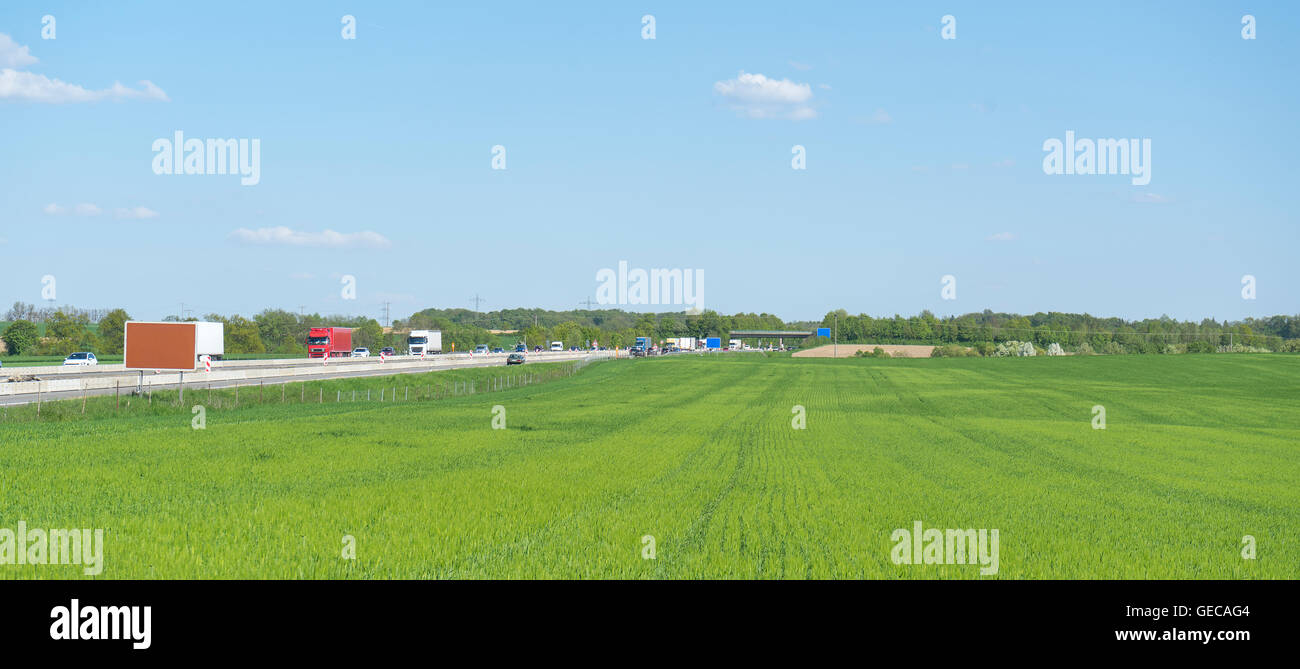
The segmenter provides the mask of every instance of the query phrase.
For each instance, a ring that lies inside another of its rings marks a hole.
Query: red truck
[[[350,357],[352,352],[352,328],[332,327],[310,328],[306,341],[309,358],[336,357]]]

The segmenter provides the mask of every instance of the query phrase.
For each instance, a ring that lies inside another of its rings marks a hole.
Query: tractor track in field
[[[679,542],[671,544],[674,550],[680,550],[683,554],[692,548],[703,544],[703,538],[718,508],[734,490],[742,472],[748,463],[748,451],[752,450],[751,437],[761,422],[751,424],[745,435],[741,437],[738,445],[735,464],[731,469],[726,481],[716,494],[707,502],[686,532],[686,536]],[[739,419],[748,407],[744,405],[724,423],[718,425],[710,439],[702,444],[702,448],[720,442],[717,436],[725,432],[730,434],[728,427]],[[780,377],[774,377],[758,395],[767,396],[772,394],[772,389],[780,383]],[[656,565],[655,576],[659,578],[665,578],[668,562],[664,561]]]
[[[473,563],[441,570],[440,577],[455,578],[461,573],[474,573],[475,569],[482,570],[497,558],[508,558],[524,548],[540,544],[551,538],[577,527],[584,518],[618,509],[640,496],[647,490],[661,489],[663,484],[693,467],[698,458],[711,444],[706,441],[685,455],[677,465],[660,473],[652,480],[624,491],[614,493],[598,503],[589,504],[563,517],[544,524],[507,543],[493,545],[473,555],[463,558],[462,563]],[[621,427],[620,431],[634,431],[657,414],[649,409],[669,408],[680,404],[685,400],[679,395],[664,396],[663,401],[639,413],[640,418],[634,422]],[[733,385],[733,379],[715,376],[713,385],[705,387],[697,387],[692,394],[692,399],[708,396]],[[589,445],[592,440],[585,440],[582,445]],[[660,364],[659,361],[648,361],[652,364]],[[588,383],[597,383],[594,379]]]

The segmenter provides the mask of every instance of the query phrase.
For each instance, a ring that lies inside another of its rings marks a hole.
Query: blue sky
[[[1076,9],[1038,3],[684,3],[651,1],[439,7],[426,3],[162,3],[13,2],[0,10],[0,168],[0,302],[41,302],[42,276],[57,278],[57,304],[126,308],[136,318],[159,318],[179,309],[249,315],[268,307],[377,316],[388,301],[396,318],[427,307],[512,307],[574,308],[597,292],[596,271],[619,266],[703,270],[706,309],[773,312],[787,319],[817,319],[833,307],[879,315],[993,310],[1226,319],[1300,312],[1300,237],[1294,212],[1299,15],[1293,3],[1089,3]],[[260,139],[260,183],[246,187],[232,175],[157,175],[151,145],[179,130],[188,138]],[[1043,141],[1077,137],[1151,139],[1151,182],[1135,187],[1125,175],[1045,175]],[[957,277],[957,300],[940,299],[942,276]],[[1258,299],[1242,300],[1241,277],[1256,276]],[[1257,40],[1242,40],[1242,15],[1256,16]],[[356,276],[357,299],[341,299],[342,275]],[[356,40],[341,39],[341,16],[356,17]],[[490,169],[494,145],[506,147],[507,170]],[[793,145],[806,147],[807,170],[791,169]],[[956,17],[956,40],[941,39],[943,15]],[[641,37],[643,14],[655,16],[655,40]],[[42,16],[55,16],[55,39],[42,39]]]

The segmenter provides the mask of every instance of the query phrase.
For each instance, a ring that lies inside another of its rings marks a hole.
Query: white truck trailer
[[[442,352],[442,339],[440,330],[412,330],[408,336],[408,355],[415,356],[436,354]]]
[[[213,360],[221,360],[224,355],[224,324],[220,322],[195,322],[195,338],[196,360],[202,360],[202,356],[207,355]]]

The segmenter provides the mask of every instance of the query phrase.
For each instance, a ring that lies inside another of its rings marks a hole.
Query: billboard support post
[[[178,385],[179,391],[179,395],[178,402],[183,405],[184,402],[183,397],[184,388],[183,384],[184,380],[184,372],[180,370],[179,375],[179,381]]]

